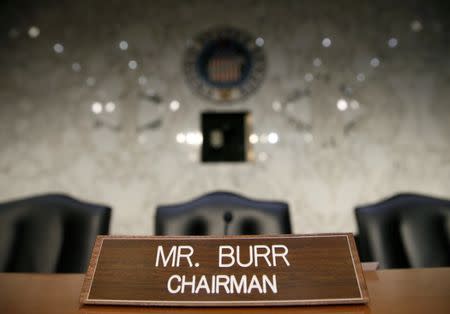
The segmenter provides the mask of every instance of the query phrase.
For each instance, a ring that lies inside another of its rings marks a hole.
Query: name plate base
[[[199,236],[164,237],[160,236],[144,237],[98,236],[93,251],[80,296],[80,303],[87,304],[153,306],[277,306],[300,305],[351,304],[368,303],[369,297],[353,235],[349,233],[333,234],[258,236],[231,236],[221,237]]]

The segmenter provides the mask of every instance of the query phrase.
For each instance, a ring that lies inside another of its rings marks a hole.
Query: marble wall
[[[32,2],[28,5],[1,4],[0,13],[0,201],[46,192],[65,192],[82,199],[110,204],[113,208],[112,234],[152,234],[154,209],[157,204],[184,201],[215,189],[235,191],[254,198],[286,200],[290,205],[294,230],[298,233],[356,231],[353,209],[355,205],[375,201],[398,192],[412,191],[450,198],[450,52],[449,27],[444,2],[415,1],[408,4],[383,1],[169,1],[84,1]],[[187,40],[200,32],[217,25],[235,26],[263,38],[267,62],[266,77],[260,89],[246,100],[229,106],[210,103],[189,90],[182,72],[182,60]],[[200,113],[205,110],[250,110],[254,118],[254,132],[263,140],[255,145],[256,161],[238,164],[203,164],[199,162],[199,146],[176,142],[177,133],[198,132]],[[273,145],[264,141],[270,132],[278,133],[279,141]],[[119,48],[121,40],[128,43],[126,51]],[[331,45],[324,48],[323,38],[329,38]],[[177,108],[169,105],[174,99],[181,105]],[[154,94],[162,99],[157,105]]]

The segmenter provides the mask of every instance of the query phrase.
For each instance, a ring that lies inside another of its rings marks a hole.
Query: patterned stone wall
[[[62,1],[28,5],[2,4],[0,24],[0,201],[38,193],[63,192],[82,199],[110,204],[113,208],[112,232],[116,234],[152,234],[154,209],[157,204],[184,201],[213,190],[235,191],[254,198],[286,200],[290,206],[295,233],[357,231],[352,210],[355,205],[375,201],[403,190],[450,198],[450,52],[449,27],[442,4],[423,1],[406,4],[387,1],[172,1]],[[200,32],[217,25],[228,25],[241,28],[263,39],[267,62],[266,78],[259,91],[245,100],[229,106],[213,104],[199,97],[188,88],[182,72],[182,60],[187,41]],[[254,131],[260,141],[254,146],[256,161],[238,164],[203,164],[199,162],[199,145],[183,143],[181,134],[198,135],[200,113],[206,110],[250,110],[254,119]],[[277,133],[279,141],[273,145],[266,140],[269,133]]]

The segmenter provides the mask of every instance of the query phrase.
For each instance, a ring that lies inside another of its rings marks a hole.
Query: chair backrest
[[[378,261],[381,268],[408,268],[450,266],[450,201],[416,194],[400,194],[377,203],[356,208],[355,212],[359,229],[358,242],[359,253],[362,261]]]
[[[58,194],[48,194],[0,204],[0,272],[33,272],[52,273],[59,272],[70,273],[74,272],[79,273],[86,271],[94,242],[97,234],[108,234],[111,211],[109,207],[82,202],[67,196]]]
[[[253,200],[230,192],[213,192],[187,202],[178,204],[158,206],[156,210],[155,231],[156,235],[224,235],[225,231],[226,219],[232,219],[228,224],[228,230],[227,234],[232,235],[255,234],[287,234],[291,233],[291,228],[288,204],[282,202]]]

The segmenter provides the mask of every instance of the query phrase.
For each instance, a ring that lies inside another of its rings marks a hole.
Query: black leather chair
[[[291,228],[288,204],[281,202],[253,200],[230,192],[214,192],[184,203],[170,205],[158,206],[156,210],[155,231],[156,235],[216,235],[275,234],[287,234],[291,233]]]
[[[95,238],[99,234],[108,234],[111,211],[109,207],[97,205],[79,201],[65,195],[49,194],[4,203],[0,204],[0,272],[6,272],[79,273],[86,272]]]
[[[358,249],[362,261],[378,261],[381,268],[409,268],[450,266],[450,201],[416,194],[400,194],[377,203],[356,208],[355,212],[359,229],[358,242]]]

